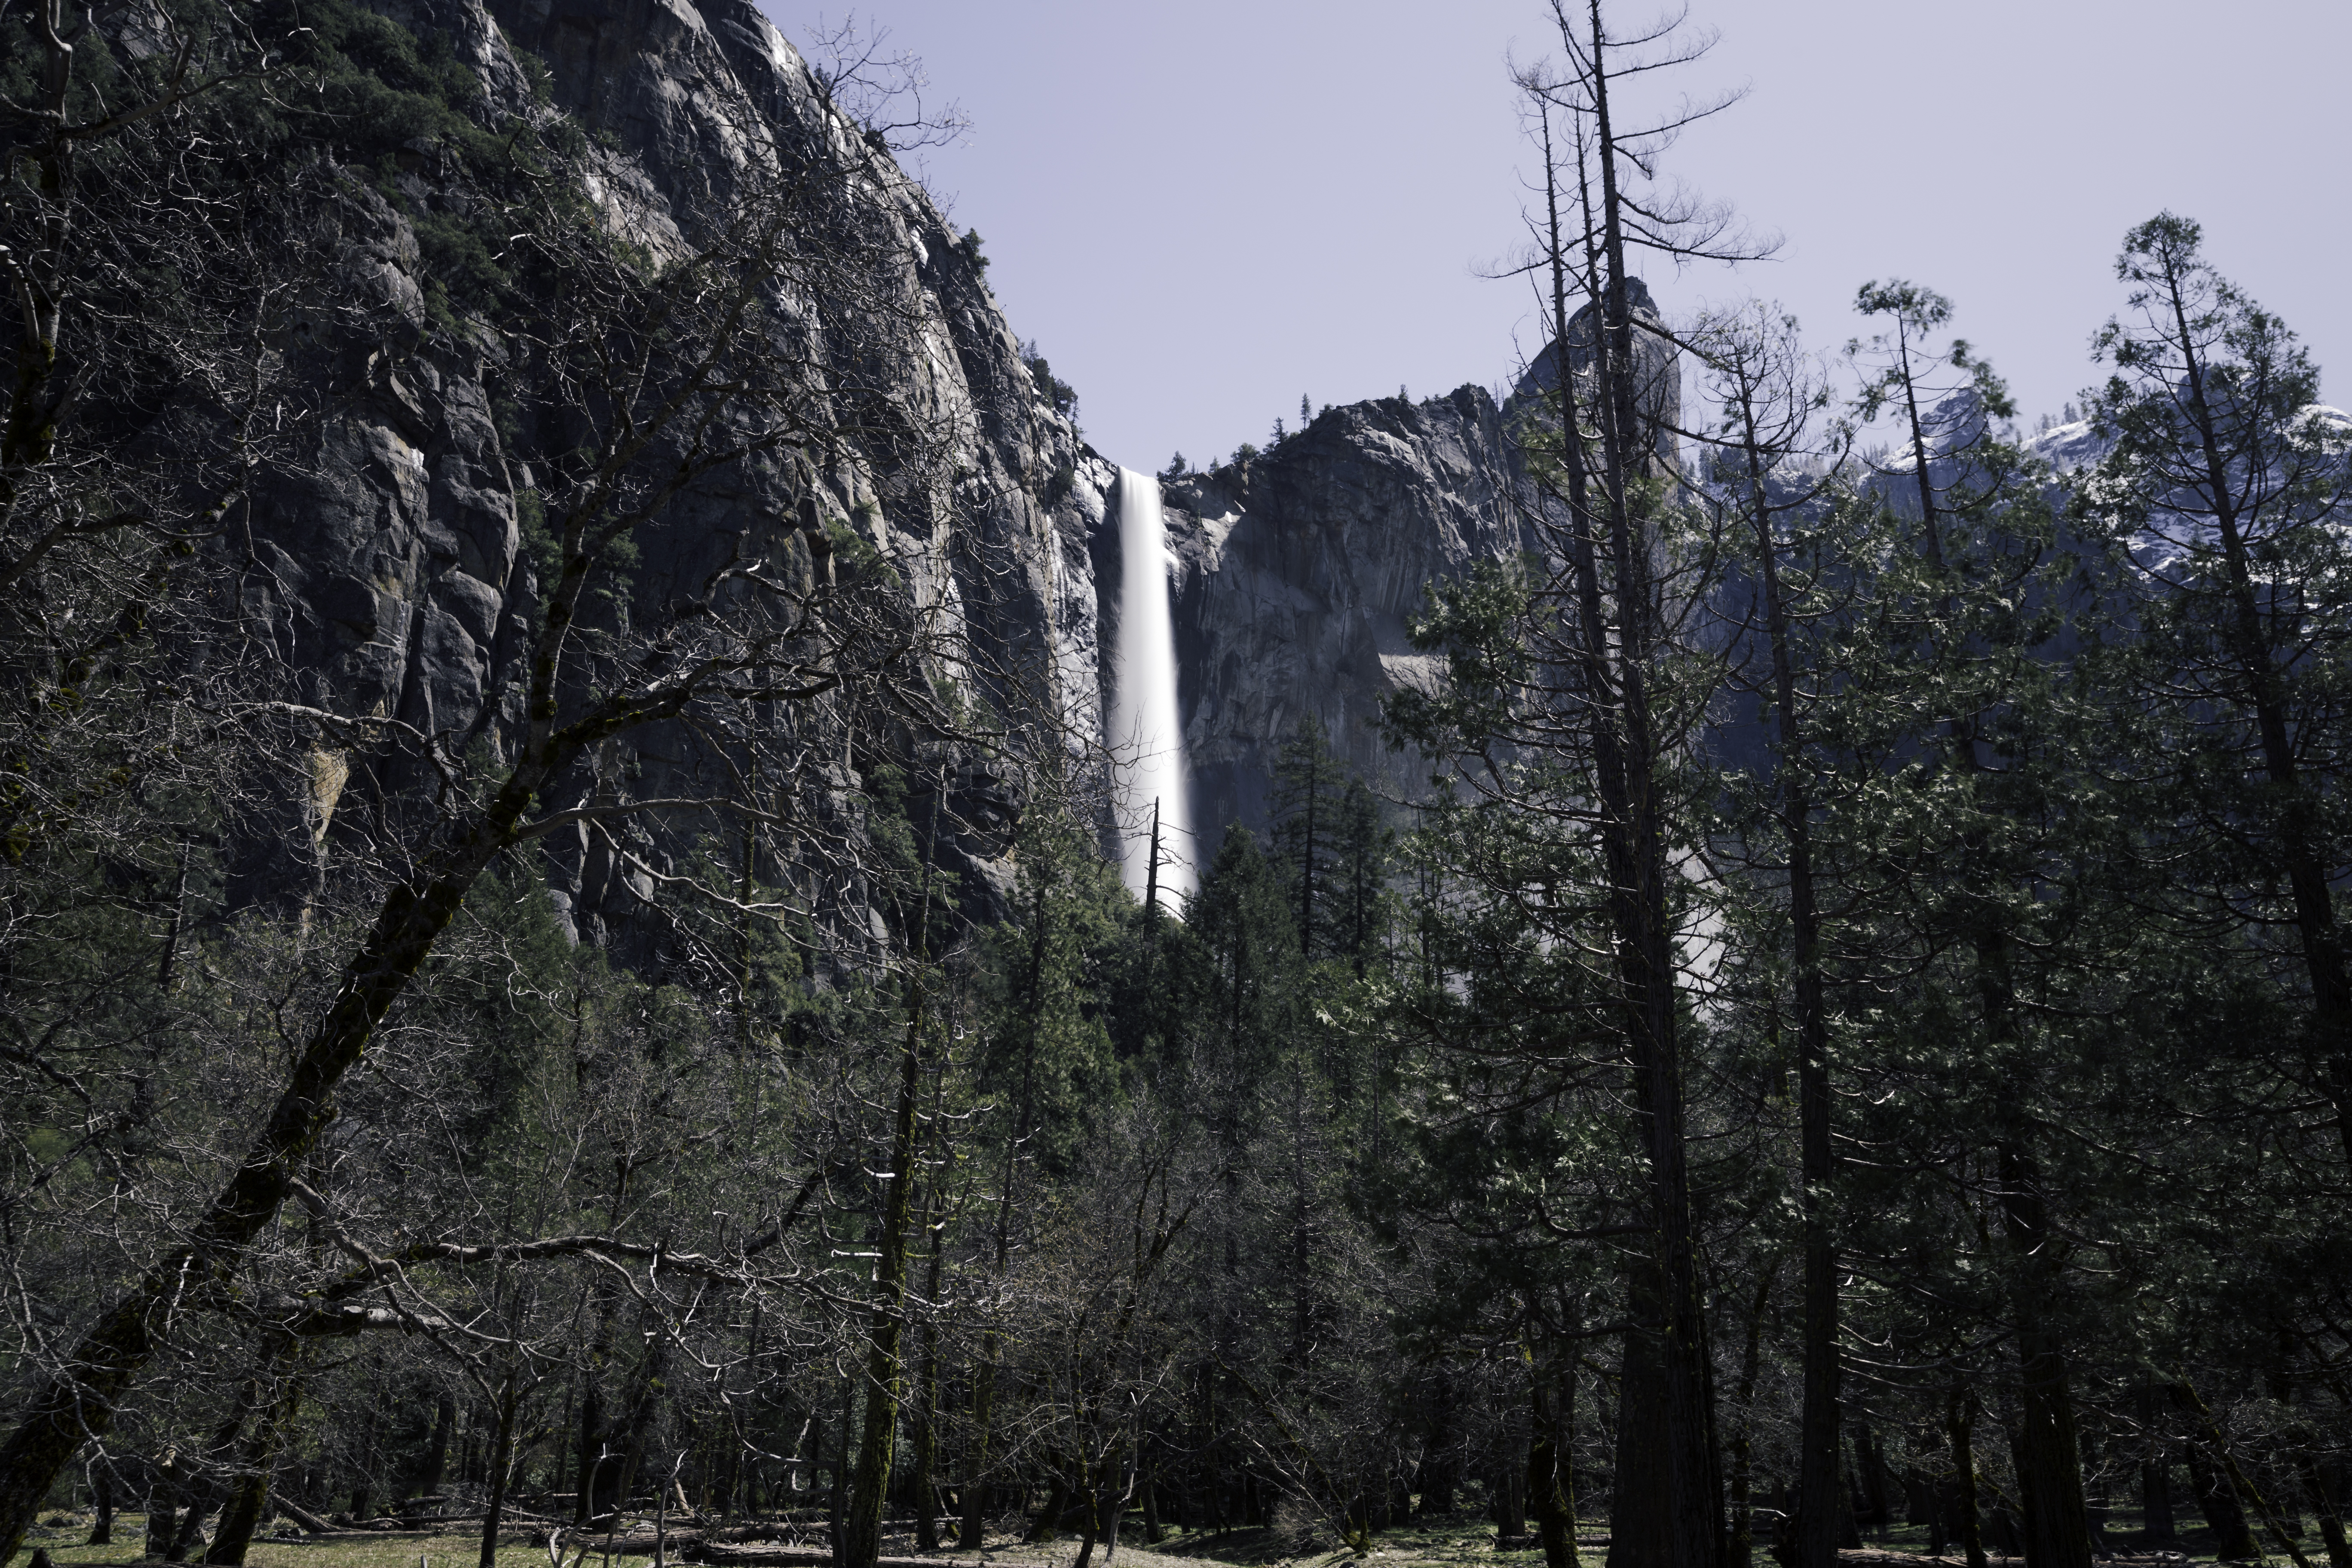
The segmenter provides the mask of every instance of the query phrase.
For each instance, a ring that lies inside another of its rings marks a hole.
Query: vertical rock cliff
[[[1257,459],[1166,482],[1166,505],[1181,561],[1176,629],[1202,854],[1209,856],[1228,824],[1265,828],[1272,765],[1307,713],[1322,721],[1334,752],[1391,801],[1409,801],[1428,788],[1428,763],[1386,748],[1376,721],[1390,692],[1442,678],[1442,659],[1412,648],[1406,628],[1434,584],[1463,575],[1479,562],[1504,562],[1542,548],[1527,520],[1534,504],[1513,430],[1519,421],[1546,418],[1558,363],[1549,348],[1535,359],[1502,406],[1475,384],[1423,403],[1385,398],[1330,410]],[[1669,428],[1679,417],[1678,360],[1661,339],[1638,337],[1645,401]],[[1570,323],[1570,363],[1580,373],[1590,362],[1593,314],[1588,308]],[[1636,280],[1630,298],[1636,319],[1659,320],[1651,294]]]
[[[1416,404],[1391,398],[1328,410],[1262,458],[1166,485],[1168,513],[1182,568],[1177,596],[1177,641],[1203,855],[1230,822],[1263,827],[1273,762],[1307,713],[1321,719],[1336,752],[1390,795],[1407,799],[1426,786],[1425,766],[1387,749],[1375,728],[1382,700],[1400,686],[1435,679],[1439,661],[1412,648],[1406,629],[1432,583],[1463,574],[1477,561],[1504,559],[1525,548],[1512,499],[1517,478],[1503,413],[1485,390],[1466,385],[1447,396]]]
[[[694,481],[645,535],[630,591],[642,605],[668,602],[726,564],[841,528],[886,561],[908,609],[963,639],[998,713],[1066,749],[1098,783],[1118,615],[1117,470],[1084,444],[1042,367],[1033,368],[986,285],[984,259],[749,0],[372,0],[376,13],[461,63],[480,84],[475,117],[569,116],[586,136],[581,180],[606,230],[654,260],[688,254],[730,191],[780,173],[823,184],[875,258],[875,308],[807,301],[811,377],[859,390],[933,450],[845,428],[822,461],[761,457]],[[530,539],[537,477],[516,456],[512,410],[535,365],[497,326],[454,309],[432,256],[451,226],[479,221],[487,200],[446,146],[425,135],[403,143],[389,188],[379,165],[341,183],[320,214],[341,296],[302,341],[323,411],[315,447],[258,489],[245,606],[320,708],[396,721],[450,746],[501,746],[517,721],[518,654],[539,594]],[[1511,425],[1551,374],[1544,360],[1504,408],[1472,385],[1417,405],[1391,398],[1331,410],[1258,459],[1166,482],[1181,692],[1202,860],[1231,822],[1264,825],[1271,763],[1306,713],[1319,715],[1341,755],[1394,799],[1425,788],[1423,764],[1386,750],[1374,725],[1387,694],[1438,674],[1405,632],[1432,584],[1528,549]],[[972,756],[950,770],[947,860],[977,918],[1002,914],[1024,794],[1019,770]],[[355,790],[378,802],[430,785],[422,762],[322,752],[289,775],[308,830],[248,876],[281,886],[331,849],[333,821]],[[550,849],[558,901],[582,936],[612,941],[653,907],[653,879],[585,832]],[[600,759],[590,792],[621,800],[680,791],[702,763],[689,737],[671,733]],[[660,870],[682,851],[635,829],[627,854]],[[846,760],[831,787],[853,802],[865,784]]]
[[[975,667],[1006,676],[992,700],[1058,711],[1083,742],[1096,727],[1097,602],[1087,549],[1113,471],[1086,448],[1028,364],[986,284],[983,260],[769,22],[745,0],[382,0],[378,13],[469,68],[481,86],[474,118],[568,114],[585,133],[585,190],[607,230],[658,262],[688,252],[730,188],[760,174],[829,183],[880,260],[875,308],[845,325],[812,305],[813,377],[858,389],[940,448],[921,455],[845,430],[821,468],[771,457],[732,465],[690,485],[643,540],[630,593],[653,605],[791,535],[845,527],[887,561],[911,606],[969,640]],[[315,447],[266,480],[257,497],[246,608],[321,708],[391,719],[456,746],[500,744],[516,721],[518,633],[538,591],[528,536],[535,479],[500,424],[535,369],[507,346],[498,323],[451,311],[421,239],[479,216],[487,199],[446,147],[425,136],[404,145],[390,191],[377,168],[351,168],[318,218],[336,258],[328,300],[300,340],[321,411]],[[950,778],[952,842],[942,847],[984,916],[1008,882],[1011,829],[1024,802],[1005,770],[969,763]],[[651,889],[583,836],[552,850],[559,900],[583,934],[606,934],[645,909]],[[418,763],[334,754],[303,769],[299,789],[317,854],[353,789],[383,800],[418,784]],[[697,765],[689,743],[674,735],[602,759],[594,788],[657,796]],[[249,886],[286,885],[299,844],[247,868]],[[647,840],[634,847],[658,866],[673,850]]]

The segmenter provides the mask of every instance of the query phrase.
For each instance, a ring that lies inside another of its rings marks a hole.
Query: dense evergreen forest
[[[2352,1485],[2352,964],[2335,902],[2352,867],[2352,434],[2290,330],[2205,262],[2195,222],[2162,213],[2124,236],[2078,420],[2032,433],[1931,288],[1884,279],[1858,292],[1874,335],[1822,355],[1764,304],[1684,319],[1653,307],[1640,274],[1758,252],[1726,213],[1679,195],[1625,87],[1697,51],[1555,0],[1556,57],[1517,76],[1541,173],[1526,263],[1551,344],[1511,412],[1521,556],[1431,587],[1412,638],[1444,678],[1398,689],[1382,728],[1428,788],[1383,799],[1305,716],[1270,782],[1271,828],[1200,847],[1192,891],[1139,900],[1108,858],[1121,759],[1073,729],[1045,652],[879,545],[878,514],[958,519],[973,486],[968,416],[895,346],[919,307],[901,238],[867,198],[921,122],[851,66],[818,73],[803,121],[775,110],[670,227],[611,220],[625,166],[524,51],[355,0],[163,0],[107,11],[41,0],[0,13],[6,140],[0,258],[17,314],[0,483],[0,1557],[146,1519],[121,1554],[242,1564],[256,1540],[431,1516],[580,1551],[669,1530],[823,1543],[844,1568],[914,1549],[1074,1539],[1077,1563],[1183,1529],[1366,1554],[1411,1521],[1452,1520],[1570,1568],[1606,1532],[1608,1568],[1818,1568],[1906,1521],[1955,1561],[2071,1568],[2198,1538],[2210,1556],[2352,1568],[2341,1510]],[[290,629],[291,566],[256,531],[325,494],[339,409],[399,409],[471,376],[470,453],[514,479],[509,589],[469,714],[353,702]],[[727,496],[761,517],[685,566]],[[1073,483],[1048,458],[1019,482],[1050,503]]]

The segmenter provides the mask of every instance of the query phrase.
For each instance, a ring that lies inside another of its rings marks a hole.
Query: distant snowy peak
[[[2068,473],[2099,460],[2113,445],[2110,439],[2099,432],[2089,419],[2080,419],[2053,426],[2028,439],[2024,444],[2027,450],[2046,461],[2059,473]]]
[[[2057,472],[2066,474],[2097,461],[2110,449],[2113,441],[2098,430],[2091,420],[2081,419],[2053,426],[2026,440],[2025,448],[2049,462]],[[2319,424],[2339,438],[2352,438],[2352,415],[2330,405],[2315,404],[2305,406],[2300,418],[2305,424]]]

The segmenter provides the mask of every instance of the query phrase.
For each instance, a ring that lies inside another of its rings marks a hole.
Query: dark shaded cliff
[[[1527,518],[1533,504],[1514,431],[1519,421],[1547,417],[1545,401],[1558,376],[1549,349],[1530,364],[1503,405],[1475,384],[1419,404],[1388,398],[1330,409],[1260,458],[1164,485],[1172,544],[1182,563],[1175,604],[1181,692],[1194,782],[1193,816],[1208,855],[1229,823],[1265,828],[1271,769],[1281,747],[1309,712],[1322,721],[1334,752],[1391,801],[1410,801],[1428,789],[1428,762],[1387,749],[1376,726],[1383,700],[1396,689],[1442,679],[1443,659],[1412,647],[1407,629],[1433,584],[1542,548]],[[1651,411],[1672,426],[1679,415],[1678,360],[1661,340],[1640,340]],[[1570,322],[1571,365],[1589,363],[1590,310]],[[1638,280],[1631,296],[1636,316],[1657,320],[1656,305]]]
[[[379,13],[478,78],[477,125],[566,114],[584,132],[580,178],[604,227],[659,263],[693,253],[736,186],[815,181],[858,233],[864,298],[809,302],[807,378],[861,395],[883,416],[831,433],[818,460],[770,451],[697,479],[641,533],[628,591],[642,610],[676,601],[727,563],[843,528],[887,562],[904,609],[998,679],[987,698],[1065,717],[1082,742],[1093,725],[1096,608],[1086,537],[1101,518],[1108,474],[1034,377],[985,283],[984,263],[880,144],[830,102],[822,81],[751,5],[584,0],[386,0]],[[454,749],[504,746],[517,721],[520,635],[541,590],[528,537],[538,481],[522,452],[561,449],[560,432],[531,426],[541,366],[509,336],[497,311],[452,297],[448,236],[480,227],[492,200],[443,134],[404,143],[396,172],[347,163],[319,217],[336,258],[301,363],[320,414],[312,447],[265,477],[257,493],[244,605],[313,704],[341,713],[393,719]],[[289,770],[288,788],[306,828],[247,864],[249,890],[305,879],[303,863],[331,856],[336,816],[427,783],[416,758],[321,749]],[[994,912],[1024,791],[1002,767],[955,766],[943,858],[960,871],[974,914]],[[653,887],[584,834],[550,847],[558,902],[583,935],[607,937],[646,910]],[[639,799],[683,792],[704,763],[688,737],[657,732],[604,755],[583,790]],[[641,835],[632,851],[667,869],[693,825],[659,842]],[[853,802],[864,783],[845,763],[836,790]],[[326,168],[352,153],[318,149]]]

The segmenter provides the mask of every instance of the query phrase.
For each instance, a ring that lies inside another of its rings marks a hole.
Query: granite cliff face
[[[1087,447],[1030,365],[986,285],[983,262],[879,143],[831,102],[824,81],[747,0],[375,0],[380,14],[450,48],[479,79],[491,112],[529,113],[536,89],[590,132],[588,191],[610,229],[656,255],[683,252],[711,200],[777,159],[839,182],[886,252],[906,309],[854,342],[820,343],[820,373],[877,384],[950,444],[951,484],[918,480],[897,452],[847,442],[824,470],[749,462],[695,484],[646,540],[635,593],[657,597],[791,531],[842,519],[892,563],[909,603],[947,619],[989,663],[1036,674],[1018,700],[1051,706],[1080,752],[1098,746],[1115,681],[1118,469]],[[422,732],[497,746],[514,723],[515,662],[538,588],[523,528],[535,478],[509,451],[498,410],[529,366],[504,358],[495,332],[453,331],[436,311],[417,227],[480,199],[428,142],[402,156],[396,204],[354,180],[329,215],[348,301],[372,329],[324,331],[311,353],[327,405],[317,449],[260,496],[247,605],[323,707],[401,719]],[[1423,764],[1384,748],[1373,724],[1387,694],[1437,673],[1405,633],[1431,583],[1522,551],[1509,408],[1469,386],[1417,405],[1391,398],[1330,410],[1260,459],[1164,485],[1174,576],[1177,651],[1202,859],[1232,822],[1263,826],[1271,762],[1307,712],[1320,716],[1338,752],[1394,799],[1425,787]],[[972,762],[950,780],[956,841],[944,847],[982,919],[1003,913],[1023,795],[1016,781]],[[558,904],[587,940],[614,940],[651,906],[653,885],[583,837],[551,854]],[[314,856],[355,780],[381,794],[425,783],[359,756],[322,753],[298,771]],[[654,796],[695,765],[690,748],[656,737],[601,763],[596,789]],[[850,799],[864,784],[845,762],[835,787]],[[634,850],[658,866],[670,848],[641,837]],[[1542,386],[1542,365],[1512,403]]]
[[[481,118],[534,112],[531,54],[545,62],[546,92],[588,132],[586,186],[607,227],[658,257],[690,247],[700,212],[765,159],[841,182],[898,278],[882,279],[906,305],[849,339],[819,339],[816,373],[878,387],[950,448],[919,477],[898,452],[845,440],[821,472],[786,460],[739,463],[692,485],[643,538],[634,594],[656,604],[730,556],[839,520],[889,560],[908,600],[947,621],[993,666],[1059,673],[1035,688],[1083,726],[1093,715],[1096,611],[1087,548],[1113,471],[1086,449],[1029,367],[985,283],[983,265],[916,184],[827,97],[823,81],[745,0],[382,0],[380,14],[454,53],[482,82]],[[341,179],[319,220],[336,253],[333,308],[303,343],[321,412],[316,447],[268,479],[257,496],[245,606],[320,707],[398,720],[457,746],[500,743],[516,721],[516,657],[537,590],[523,526],[535,478],[502,437],[499,410],[532,368],[508,359],[498,332],[436,315],[418,227],[473,210],[482,198],[442,149],[422,142],[402,155],[395,202],[361,178]],[[950,785],[961,831],[947,848],[986,915],[1009,880],[1009,834],[1023,803],[1017,786],[977,765],[961,767]],[[598,940],[644,910],[652,888],[583,837],[552,852],[558,900],[581,933]],[[325,853],[335,816],[363,788],[379,800],[425,782],[397,760],[325,752],[295,771],[313,857]],[[601,763],[599,787],[653,796],[693,762],[675,737],[655,736]],[[283,881],[299,845],[247,872],[257,882]],[[862,782],[845,767],[837,787],[854,797]]]
[[[1433,584],[1542,548],[1524,521],[1530,504],[1513,426],[1538,413],[1558,376],[1553,354],[1538,355],[1502,405],[1475,384],[1420,404],[1388,398],[1324,411],[1311,425],[1255,460],[1164,484],[1171,545],[1178,557],[1176,631],[1196,822],[1207,855],[1229,823],[1265,828],[1272,764],[1307,713],[1320,719],[1334,752],[1391,801],[1409,801],[1427,790],[1429,765],[1421,756],[1389,751],[1376,728],[1383,700],[1396,689],[1441,679],[1442,658],[1413,649],[1406,629]],[[1671,426],[1680,412],[1675,357],[1658,339],[1641,339],[1643,398]],[[1590,311],[1570,323],[1570,366],[1589,363]],[[1630,296],[1635,317],[1658,317],[1650,292],[1636,279]]]
[[[1163,487],[1172,545],[1182,565],[1175,595],[1180,685],[1204,853],[1228,823],[1264,827],[1271,769],[1280,748],[1308,713],[1322,721],[1334,752],[1391,797],[1408,798],[1427,786],[1421,760],[1388,751],[1375,728],[1382,700],[1401,687],[1436,679],[1441,661],[1413,649],[1405,630],[1433,582],[1464,574],[1477,561],[1504,559],[1524,549],[1509,492],[1517,481],[1502,413],[1484,389],[1465,385],[1447,396],[1416,404],[1391,398],[1328,410],[1264,458]]]

